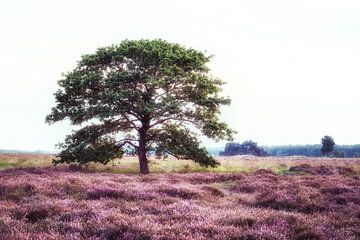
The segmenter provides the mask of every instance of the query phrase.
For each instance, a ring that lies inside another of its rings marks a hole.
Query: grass
[[[269,157],[263,158],[248,156],[238,156],[236,157],[221,157],[217,158],[220,163],[220,166],[213,168],[202,167],[192,161],[186,160],[179,160],[172,158],[168,158],[163,160],[152,158],[149,159],[149,164],[150,172],[155,173],[240,173],[252,173],[260,169],[265,169],[270,170],[278,174],[282,175],[291,174],[288,169],[292,166],[307,163],[311,163],[311,165],[320,166],[320,165],[329,166],[337,166],[352,167],[360,175],[360,169],[359,160],[351,159],[337,159],[315,158],[294,158],[290,157],[286,158],[279,158]],[[138,174],[139,172],[138,161],[136,157],[127,157],[120,160],[116,160],[111,164],[104,166],[100,164],[90,164],[85,171],[96,172],[122,173],[124,174]]]
[[[0,162],[0,169],[12,168],[16,166],[15,165],[7,162]]]
[[[295,174],[289,171],[290,167],[302,164],[309,164],[312,166],[349,167],[353,169],[356,173],[360,175],[360,159],[354,159],[317,158],[303,157],[265,157],[243,156],[236,156],[234,157],[219,157],[216,159],[220,162],[220,166],[213,168],[202,167],[192,161],[186,160],[179,160],[172,158],[163,159],[149,158],[149,164],[150,172],[155,173],[252,173],[260,169],[265,169],[270,170],[277,174],[282,175]],[[0,154],[0,169],[32,167],[45,167],[52,166],[53,155],[37,154]],[[135,157],[126,157],[122,159],[111,161],[108,165],[96,164],[92,163],[85,166],[82,170],[90,173],[97,172],[103,172],[123,174],[139,174],[139,168],[138,159]]]
[[[13,168],[37,167],[42,167],[51,166],[52,164],[52,160],[54,157],[53,155],[43,154],[0,154],[0,169]]]

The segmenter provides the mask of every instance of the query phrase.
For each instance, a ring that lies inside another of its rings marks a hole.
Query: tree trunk
[[[148,161],[146,154],[146,132],[144,131],[140,131],[139,136],[139,142],[138,155],[140,167],[140,173],[143,174],[149,174]]]

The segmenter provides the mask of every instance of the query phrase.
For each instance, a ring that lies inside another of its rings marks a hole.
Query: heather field
[[[93,165],[83,169],[65,166],[51,167],[51,156],[43,155],[0,155],[0,206],[0,239],[234,239],[340,239],[360,239],[360,161],[355,159],[321,159],[297,157],[285,158],[274,158],[236,157],[220,159],[222,166],[216,169],[203,169],[189,162],[168,159],[165,163],[159,160],[151,160],[151,170],[156,173],[144,176],[136,175],[136,161],[132,157],[121,162],[115,162],[106,167]]]

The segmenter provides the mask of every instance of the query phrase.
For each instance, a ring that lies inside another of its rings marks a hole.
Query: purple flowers
[[[0,239],[143,239],[291,239],[357,239],[360,235],[360,181],[358,176],[349,171],[344,175],[339,174],[323,175],[323,171],[318,172],[313,170],[310,174],[281,176],[268,171],[258,171],[252,174],[197,173],[191,174],[153,174],[146,176],[99,173],[84,173],[58,168],[0,170]]]

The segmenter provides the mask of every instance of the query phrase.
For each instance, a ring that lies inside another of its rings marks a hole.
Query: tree
[[[259,147],[257,143],[251,140],[247,140],[242,143],[243,144],[238,143],[230,142],[226,144],[224,151],[219,154],[222,155],[229,156],[238,155],[247,155],[262,156],[266,156],[267,152],[261,147]]]
[[[338,158],[345,158],[346,156],[346,155],[345,151],[343,151],[335,149],[334,151],[333,149],[332,155],[333,157]]]
[[[108,163],[111,159],[120,158],[127,152],[132,152],[138,155],[141,174],[149,174],[148,161],[146,155],[148,151],[155,151],[158,156],[172,155],[179,159],[190,159],[206,167],[213,167],[219,164],[201,145],[197,137],[200,133],[216,140],[226,139],[231,140],[233,131],[223,122],[219,120],[220,106],[230,104],[230,99],[219,95],[222,90],[223,81],[211,76],[206,65],[211,58],[200,51],[186,48],[178,44],[169,43],[163,40],[126,40],[117,45],[98,49],[95,53],[82,56],[75,69],[64,75],[62,80],[58,81],[60,88],[55,94],[56,105],[45,119],[49,124],[65,119],[69,119],[73,125],[86,126],[67,136],[64,142],[58,145],[62,149],[54,163],[67,163],[76,162],[80,164],[91,162]]]
[[[244,154],[258,156],[265,156],[267,154],[265,150],[262,148],[258,146],[257,142],[251,141],[253,140],[247,140],[249,141],[244,141],[241,145],[241,153]]]
[[[334,146],[335,144],[334,139],[330,136],[324,136],[321,140],[322,145],[321,150],[322,153],[327,156],[330,153],[334,150]]]

